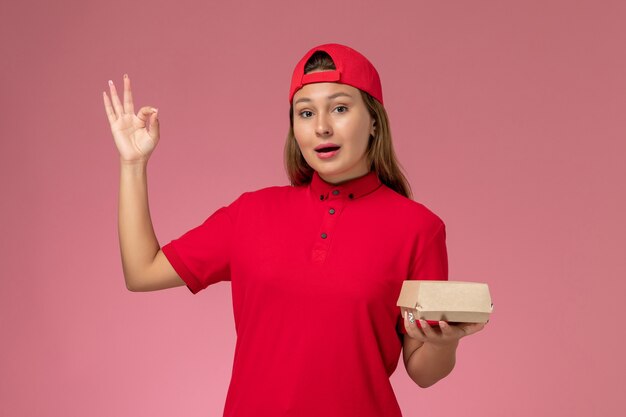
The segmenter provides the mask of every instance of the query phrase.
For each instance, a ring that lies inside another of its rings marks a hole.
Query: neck
[[[342,177],[341,175],[337,176],[329,176],[322,174],[318,172],[319,177],[326,182],[330,184],[336,185],[340,185],[356,178],[359,178],[368,174],[371,171],[367,171],[357,174],[353,174],[347,177]]]

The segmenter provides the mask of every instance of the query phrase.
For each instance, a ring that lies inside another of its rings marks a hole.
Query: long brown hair
[[[392,138],[387,114],[381,103],[369,94],[359,89],[364,102],[370,114],[375,121],[375,136],[370,135],[366,156],[370,164],[370,170],[374,170],[382,183],[407,198],[412,198],[410,186],[395,155],[392,143]],[[298,186],[310,183],[314,170],[308,164],[303,156],[295,139],[293,128],[293,106],[289,108],[290,126],[284,149],[284,158],[285,166],[291,185]],[[326,52],[316,51],[307,62],[304,70],[304,74],[318,70],[335,70],[335,65],[331,58]]]

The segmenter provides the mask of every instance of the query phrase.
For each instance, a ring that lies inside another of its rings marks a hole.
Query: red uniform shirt
[[[403,325],[396,302],[404,279],[447,279],[447,258],[444,222],[423,205],[402,196],[381,183],[372,170],[366,175],[337,186],[325,182],[315,173],[308,186],[277,186],[244,193],[228,206],[220,208],[200,225],[164,246],[162,251],[193,294],[216,282],[230,279],[237,337],[232,374],[224,411],[226,417],[292,416],[303,417],[373,417],[402,415],[388,378],[396,369],[402,346]]]

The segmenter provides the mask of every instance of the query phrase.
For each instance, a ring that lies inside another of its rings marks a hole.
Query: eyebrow
[[[342,96],[346,96],[347,97],[352,98],[352,96],[346,93],[340,92],[338,93],[336,93],[327,97],[327,100],[331,100],[338,97]],[[294,105],[300,102],[311,102],[311,99],[304,97],[306,98],[301,98],[297,100],[294,104]]]

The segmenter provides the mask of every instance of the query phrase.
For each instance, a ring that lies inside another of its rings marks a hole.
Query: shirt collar
[[[319,175],[317,171],[314,170],[310,185],[312,192],[316,198],[322,201],[329,199],[336,199],[340,198],[351,199],[355,199],[368,194],[379,188],[382,184],[375,171],[372,170],[360,177],[349,180],[338,185],[331,184],[323,180]]]

